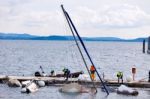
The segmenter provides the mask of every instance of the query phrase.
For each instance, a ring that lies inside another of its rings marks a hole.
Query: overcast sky
[[[67,31],[69,31],[60,7],[60,4],[64,4],[65,9],[67,10],[75,24],[81,36],[98,37],[113,37],[130,38],[145,37],[150,36],[150,0],[0,0],[0,32],[11,33],[27,33],[35,35],[70,35],[72,34]]]

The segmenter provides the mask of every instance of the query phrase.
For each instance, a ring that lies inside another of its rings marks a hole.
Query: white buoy
[[[27,93],[27,89],[25,87],[21,89],[21,93]]]
[[[127,76],[126,80],[127,82],[131,82],[132,80],[132,76]]]
[[[38,86],[40,87],[44,87],[45,86],[45,82],[41,80],[39,81],[37,81]]]

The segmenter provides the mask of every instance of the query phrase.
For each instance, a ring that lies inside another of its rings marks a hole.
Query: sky
[[[0,32],[9,33],[27,33],[33,35],[47,36],[50,35],[72,35],[69,31],[69,29],[62,12],[60,5],[63,4],[65,9],[70,15],[80,35],[86,37],[108,37],[131,38],[146,37],[150,36],[150,0],[0,0]]]

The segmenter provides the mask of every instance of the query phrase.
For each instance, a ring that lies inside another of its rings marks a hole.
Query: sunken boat
[[[150,54],[150,35],[148,38],[148,46],[147,53]]]

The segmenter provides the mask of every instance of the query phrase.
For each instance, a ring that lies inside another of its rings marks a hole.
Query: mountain
[[[114,37],[95,37],[91,38],[87,37],[83,37],[83,40],[90,41],[121,41],[122,39]]]
[[[132,41],[143,42],[144,39],[147,41],[148,41],[148,36],[147,38],[137,38],[130,41]]]
[[[37,36],[26,34],[27,33],[22,34],[8,33],[0,33],[0,39],[2,39],[6,40],[4,39],[9,40],[17,40],[18,38],[18,40],[31,39],[37,37]]]
[[[32,39],[34,40],[73,40],[73,37],[69,36],[58,36],[52,35],[54,36],[46,36],[36,37]]]
[[[73,36],[55,36],[57,35],[49,36],[40,36],[32,35],[24,33],[23,34],[9,33],[0,33],[0,40],[74,40]],[[142,38],[130,39],[122,39],[114,37],[82,37],[83,40],[88,41],[113,41],[128,42],[141,42],[145,39],[147,40],[147,38]]]

